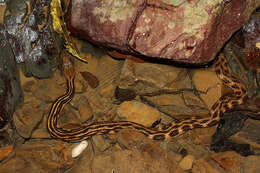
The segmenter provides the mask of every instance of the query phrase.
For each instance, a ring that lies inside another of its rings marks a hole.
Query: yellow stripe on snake
[[[67,81],[67,90],[65,94],[56,99],[51,108],[48,116],[47,123],[47,128],[53,138],[62,140],[68,142],[79,142],[87,139],[94,135],[101,134],[106,134],[111,132],[115,132],[121,129],[134,129],[137,131],[142,133],[152,139],[157,140],[164,140],[182,134],[187,131],[196,128],[201,128],[210,127],[216,125],[219,121],[221,117],[226,111],[231,109],[238,105],[242,104],[244,99],[247,94],[247,90],[244,84],[235,76],[230,72],[227,62],[223,54],[220,54],[215,64],[215,70],[218,77],[223,83],[225,85],[231,88],[233,92],[222,96],[218,99],[214,105],[210,108],[209,117],[204,118],[198,117],[193,117],[186,119],[173,122],[162,128],[157,129],[144,126],[135,122],[125,121],[94,122],[93,123],[85,124],[77,128],[71,129],[60,128],[57,124],[59,116],[59,112],[63,109],[65,105],[71,101],[73,97],[75,88],[74,84],[75,72],[73,66],[70,61],[64,62],[64,74]]]

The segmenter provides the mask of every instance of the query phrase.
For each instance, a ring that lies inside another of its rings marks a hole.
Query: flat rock
[[[116,172],[126,172],[130,173],[143,172],[155,173],[159,172],[168,173],[181,173],[183,172],[178,165],[174,160],[171,155],[160,148],[158,144],[151,140],[147,138],[143,135],[132,130],[121,130],[117,136],[117,140],[122,148],[127,148],[122,150],[117,149],[112,152],[108,152],[97,155],[94,157],[92,165],[92,169],[95,173],[112,172],[113,169],[115,173]]]
[[[35,129],[42,119],[43,115],[43,111],[40,107],[40,101],[30,95],[28,96],[25,95],[25,104],[21,107],[16,110],[13,116],[14,126],[15,124],[16,129],[19,134],[20,135],[25,138],[29,138],[32,134]]]
[[[137,63],[131,60],[126,60],[122,68],[120,76],[119,87],[126,89],[132,89],[138,94],[142,95],[146,93],[158,92],[158,90],[163,89],[171,89],[175,91],[179,89],[186,88],[191,88],[190,80],[187,74],[187,69],[183,68],[178,68],[173,66],[161,64],[151,63]]]
[[[0,149],[0,161],[2,161],[8,157],[13,151],[13,149],[14,151],[13,146],[6,146],[1,148]]]
[[[222,152],[224,153],[220,153],[209,155],[207,155],[200,159],[194,161],[194,164],[192,170],[193,173],[221,173],[225,172],[234,173],[239,173],[243,172],[248,173],[258,173],[260,170],[259,161],[260,157],[258,156],[253,156],[243,157],[238,154],[234,152]]]
[[[126,101],[121,104],[117,110],[117,114],[120,115],[118,116],[124,118],[128,121],[132,121],[137,123],[142,124],[149,127],[156,121],[160,119],[160,112],[156,109],[143,103],[136,101]]]
[[[260,157],[258,156],[249,156],[245,158],[243,165],[243,170],[247,170],[244,172],[249,173],[256,173],[260,172]]]
[[[32,89],[32,92],[33,96],[40,100],[48,103],[53,102],[56,98],[65,93],[66,89],[66,82],[64,78],[64,77],[59,74],[59,71],[56,71],[53,78],[37,80],[37,82]]]
[[[142,63],[137,63],[130,60],[126,60],[121,72],[118,83],[118,87],[122,90],[130,90],[141,97],[145,101],[153,105],[162,112],[175,118],[187,118],[194,115],[207,116],[210,108],[218,99],[221,96],[222,92],[221,88],[222,84],[214,71],[214,68],[194,69],[179,68],[172,66],[162,64]]]
[[[238,0],[234,1],[220,0],[199,0],[195,1],[185,0],[176,1],[154,0],[136,0],[126,1],[116,0],[112,1],[100,0],[96,1],[78,0],[72,0],[68,11],[67,26],[73,34],[98,44],[117,49],[127,53],[174,60],[179,62],[183,62],[197,64],[206,63],[213,59],[224,43],[229,39],[231,35],[243,25],[248,19],[251,13],[260,6],[260,1],[250,0]]]
[[[224,152],[226,153],[221,153],[209,155],[202,158],[198,160],[195,160],[194,163],[192,170],[193,173],[221,173],[226,172],[239,173],[242,167],[241,162],[241,156],[239,155],[234,152]]]
[[[104,139],[103,136],[99,135],[94,136],[92,137],[93,143],[98,150],[98,151],[102,152],[109,148],[111,146],[109,142]]]
[[[68,144],[57,141],[31,141],[18,147],[15,151],[15,156],[9,159],[2,163],[0,168],[0,172],[33,172],[46,173],[61,172],[68,168],[72,165],[74,161],[71,156],[71,149]]]
[[[260,131],[260,122],[255,120],[249,119],[247,120],[246,120],[244,125],[242,129],[237,133],[232,136],[231,137],[232,140],[238,143],[246,143],[251,145],[251,147],[256,149],[260,150],[260,139],[259,135]]]
[[[79,118],[80,122],[84,122],[88,120],[93,116],[93,112],[91,107],[89,103],[87,98],[84,96],[79,95],[75,95],[72,101],[71,100],[71,105],[78,108],[79,116]]]
[[[180,173],[184,172],[179,168],[175,166],[177,165],[173,163],[162,155],[156,158],[157,159],[152,159],[149,154],[145,152],[141,152],[135,149],[131,150],[119,151],[115,152],[111,155],[101,155],[94,158],[92,167],[94,171],[94,173],[113,172],[126,172],[130,173],[143,172],[156,173],[160,172],[169,173]]]

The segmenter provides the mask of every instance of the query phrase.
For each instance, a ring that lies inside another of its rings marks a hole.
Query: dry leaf
[[[90,86],[90,87],[94,89],[94,88],[98,87],[99,83],[99,82],[98,78],[89,72],[85,71],[84,72],[80,72],[83,78],[87,81]]]
[[[65,47],[68,52],[78,59],[84,62],[87,62],[87,60],[79,56],[79,55],[76,48],[71,39],[69,35],[70,35],[70,32],[67,30],[66,25],[64,21],[63,14],[61,6],[61,1],[59,0],[52,0],[50,5],[51,9],[51,13],[53,20],[53,22],[52,22],[54,30],[63,38],[64,38],[65,42]]]

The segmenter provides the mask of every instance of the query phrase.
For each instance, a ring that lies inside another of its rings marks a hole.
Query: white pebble
[[[84,141],[82,141],[72,149],[72,157],[74,158],[78,156],[85,150],[88,145],[88,143],[85,139]]]

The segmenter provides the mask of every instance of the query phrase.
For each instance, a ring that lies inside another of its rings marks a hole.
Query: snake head
[[[63,68],[64,74],[66,79],[69,80],[74,79],[75,75],[75,70],[73,64],[68,56],[64,56],[63,61]]]

